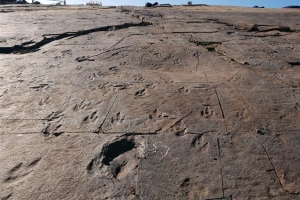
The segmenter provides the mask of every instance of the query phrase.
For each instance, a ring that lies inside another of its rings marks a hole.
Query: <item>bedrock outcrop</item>
[[[59,199],[172,200],[176,199],[211,200],[273,199],[278,200],[300,199],[300,187],[300,36],[299,11],[295,9],[264,9],[209,6],[181,6],[148,8],[132,7],[118,7],[114,9],[100,7],[72,6],[6,6],[0,7],[0,179],[0,200]]]

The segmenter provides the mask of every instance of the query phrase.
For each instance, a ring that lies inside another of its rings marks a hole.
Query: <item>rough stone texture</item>
[[[115,9],[93,7],[1,6],[0,61],[0,200],[23,199],[85,199],[148,200],[163,199],[226,200],[267,199],[284,200],[300,198],[300,59],[300,12],[294,9],[255,9],[232,7],[195,6],[191,7],[153,8],[123,7]]]

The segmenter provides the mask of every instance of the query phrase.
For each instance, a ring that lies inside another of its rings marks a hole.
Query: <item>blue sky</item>
[[[218,5],[225,5],[240,6],[251,7],[255,5],[261,6],[265,6],[267,8],[279,8],[290,5],[300,5],[300,0],[246,0],[206,0],[208,1],[202,0],[193,0],[191,1],[195,4],[199,4]],[[103,5],[116,5],[114,6],[123,5],[127,5],[144,6],[147,1],[154,3],[156,1],[161,4],[162,3],[168,3],[177,5],[182,4],[186,4],[188,0],[152,0],[154,1],[148,0],[113,0],[115,1],[107,0],[102,0]],[[67,0],[67,4],[84,4],[88,2],[90,0]],[[38,0],[42,3],[52,3],[55,1],[43,0]],[[31,0],[27,0],[28,2]]]

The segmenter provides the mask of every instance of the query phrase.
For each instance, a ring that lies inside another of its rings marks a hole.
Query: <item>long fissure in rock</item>
[[[286,32],[290,33],[292,32],[296,32],[289,27],[287,26],[280,26],[267,29],[264,30],[263,28],[262,31],[260,27],[267,26],[272,26],[270,25],[258,25],[256,24],[252,26],[248,31],[249,32],[268,32],[273,31]]]
[[[191,38],[190,40],[189,38],[189,42],[196,44],[196,45],[206,47],[210,45],[221,45],[222,43],[223,42],[208,41],[198,41]]]
[[[66,38],[74,38],[80,36],[85,35],[96,32],[106,31],[124,29],[131,27],[147,26],[152,24],[149,22],[143,22],[139,23],[126,23],[118,25],[112,26],[108,26],[96,28],[74,32],[67,32],[59,34],[53,34],[43,35],[44,38],[39,42],[32,44],[34,45],[28,46],[24,46],[27,44],[16,45],[12,47],[0,47],[0,54],[10,54],[15,53],[24,54],[37,51],[43,46],[52,42],[55,41]],[[45,37],[47,36],[53,36],[51,37]]]
[[[287,63],[291,65],[291,67],[300,66],[300,61],[297,61],[293,62],[289,62]]]

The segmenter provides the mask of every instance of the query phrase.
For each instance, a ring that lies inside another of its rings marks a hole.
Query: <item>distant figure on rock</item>
[[[153,5],[151,3],[147,2],[145,5],[145,7],[152,7]]]
[[[259,6],[256,5],[251,8],[266,8],[263,6],[259,7]]]
[[[155,2],[154,4],[147,2],[145,5],[145,7],[152,7],[158,5],[158,2]]]

